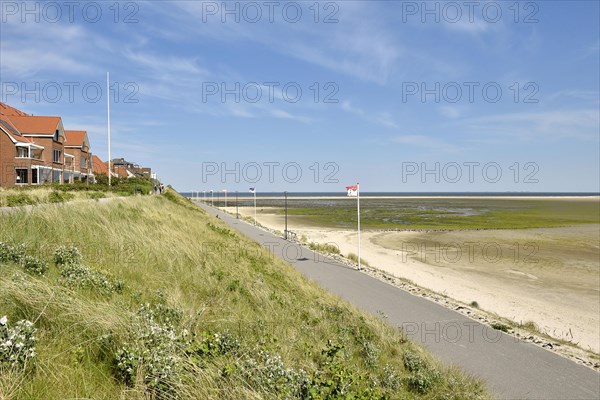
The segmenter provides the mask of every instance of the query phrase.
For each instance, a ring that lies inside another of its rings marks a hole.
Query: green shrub
[[[63,283],[70,288],[82,288],[91,289],[108,296],[116,292],[118,293],[122,292],[124,285],[122,281],[116,281],[107,274],[89,267],[79,264],[66,264],[62,269],[60,273]]]
[[[365,374],[357,372],[340,354],[345,347],[340,344],[335,344],[328,340],[327,347],[320,352],[324,358],[320,365],[319,370],[312,374],[306,386],[306,397],[316,399],[385,399],[379,387],[373,384],[373,378]]]
[[[12,194],[7,196],[6,201],[8,207],[22,206],[29,205],[34,205],[35,201],[28,195],[24,193],[20,193],[18,194]]]
[[[11,261],[12,259],[12,247],[6,243],[2,242],[0,242],[0,262],[4,262]]]
[[[414,391],[420,394],[425,394],[431,390],[438,380],[439,376],[437,373],[425,370],[427,371],[419,371],[412,374],[408,376],[406,380],[407,386],[410,390]]]
[[[46,273],[48,269],[48,265],[45,261],[35,257],[29,256],[24,256],[21,261],[22,265],[26,272],[37,275],[42,275]]]
[[[440,379],[441,375],[437,369],[429,364],[418,354],[407,349],[404,354],[404,363],[405,367],[411,374],[406,378],[407,388],[420,394],[425,394],[431,390]]]
[[[106,196],[104,193],[100,192],[90,192],[88,195],[90,199],[92,199],[96,200],[106,198]]]
[[[71,200],[75,197],[72,193],[67,193],[58,191],[54,191],[49,194],[48,199],[49,203],[60,203]]]
[[[492,323],[490,326],[494,329],[499,330],[506,333],[509,332],[510,328],[509,326],[502,323],[498,323],[498,322],[496,323]]]
[[[74,246],[60,246],[56,248],[54,254],[55,264],[60,265],[77,264],[81,262],[81,254],[78,248]]]
[[[220,355],[223,355],[235,352],[240,346],[239,340],[227,330],[220,333],[203,332],[201,338],[192,341],[185,350],[185,354],[191,363],[202,366],[203,364],[203,359]]]
[[[0,262],[7,262],[11,261],[16,263],[20,263],[25,256],[26,249],[24,244],[20,244],[13,246],[6,243],[0,242]]]

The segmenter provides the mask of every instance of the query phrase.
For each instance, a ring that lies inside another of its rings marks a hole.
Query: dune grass
[[[51,203],[61,203],[69,201],[100,199],[101,198],[118,196],[118,194],[110,192],[104,192],[100,190],[79,191],[67,192],[59,190],[49,185],[34,188],[36,189],[24,189],[18,188],[8,189],[0,188],[0,207],[13,207]]]
[[[121,197],[130,196],[136,194],[149,194],[153,191],[154,181],[144,178],[139,177],[131,178],[113,178],[111,186],[108,186],[107,176],[102,175],[96,176],[98,183],[90,184],[83,182],[78,182],[67,184],[48,183],[40,185],[32,185],[9,188],[0,188],[0,207],[11,207],[33,205],[49,203],[60,203],[75,200],[80,200],[99,199],[107,197]]]
[[[24,243],[27,255],[47,262],[50,267],[43,276],[28,274],[20,263],[0,260],[0,318],[6,315],[10,324],[22,319],[32,321],[36,330],[35,359],[24,368],[9,368],[0,363],[0,399],[59,399],[70,398],[125,399],[173,398],[190,399],[264,399],[297,398],[329,399],[422,398],[471,399],[490,398],[480,381],[454,368],[445,367],[380,319],[361,312],[323,290],[257,244],[230,230],[223,222],[207,214],[171,190],[166,196],[133,197],[104,203],[78,202],[62,208],[46,207],[0,214],[0,241],[14,246]],[[78,248],[82,261],[69,261],[71,245]]]

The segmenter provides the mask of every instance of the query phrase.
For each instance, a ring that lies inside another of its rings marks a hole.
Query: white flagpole
[[[358,182],[357,184],[357,205],[358,225],[358,270],[362,269],[361,268],[361,256],[360,249],[361,251],[360,232],[360,187]]]
[[[257,223],[256,218],[256,187],[253,192],[254,194],[254,225],[255,227]]]
[[[110,87],[109,72],[107,72],[107,110],[108,118],[107,122],[108,128],[108,186],[111,186],[111,138],[110,115]]]

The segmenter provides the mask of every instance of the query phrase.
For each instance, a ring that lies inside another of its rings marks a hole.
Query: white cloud
[[[16,79],[29,79],[41,75],[55,76],[60,73],[67,75],[72,78],[76,78],[82,75],[98,75],[101,70],[96,60],[100,58],[98,54],[98,48],[107,49],[107,41],[92,34],[82,27],[75,25],[65,25],[42,23],[33,24],[15,23],[8,23],[2,27],[3,38],[0,44],[0,67],[4,74]]]
[[[459,123],[465,130],[478,135],[530,140],[542,140],[573,139],[589,141],[596,141],[600,139],[598,134],[600,127],[600,112],[596,109],[583,109],[581,110],[560,110],[525,113],[513,113],[490,115],[464,120]]]
[[[439,108],[441,114],[446,117],[454,119],[460,117],[461,113],[458,107],[454,106],[443,106]]]
[[[445,21],[443,24],[444,27],[450,30],[472,34],[479,34],[488,31],[490,24],[480,18],[474,19],[470,22],[467,15],[463,15],[459,20],[455,22]],[[454,18],[454,16],[451,17]]]
[[[418,147],[447,153],[452,152],[456,152],[460,150],[459,146],[449,143],[433,137],[422,135],[401,135],[391,138],[392,142],[398,144],[402,145]]]
[[[294,115],[288,112],[282,110],[276,109],[275,110],[271,110],[271,115],[282,119],[287,119],[304,123],[311,123],[312,119],[307,117]]]
[[[354,106],[349,100],[344,100],[340,106],[343,111],[353,114],[369,122],[389,128],[398,130],[399,126],[393,118],[391,114],[387,112],[373,112],[375,113],[368,112],[361,108]]]

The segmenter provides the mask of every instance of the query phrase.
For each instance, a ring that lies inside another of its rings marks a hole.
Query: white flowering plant
[[[80,263],[82,258],[81,253],[77,247],[73,246],[60,246],[55,249],[54,256],[56,266],[57,265],[66,265],[73,264],[75,265]]]
[[[7,243],[0,242],[0,262],[11,262],[20,263],[24,256],[25,258],[26,249],[24,244],[11,245]]]
[[[21,259],[21,263],[26,272],[35,275],[44,275],[48,270],[48,264],[44,260],[31,256],[26,255]]]
[[[110,275],[92,268],[79,264],[75,264],[67,263],[61,270],[60,274],[62,282],[64,285],[70,288],[83,288],[92,289],[104,295],[110,295],[115,292],[120,294],[124,288],[124,283],[120,280],[113,279]]]
[[[135,333],[132,337],[132,343],[124,343],[115,355],[115,369],[119,378],[128,386],[133,385],[139,373],[142,377],[149,391],[156,398],[173,398],[173,385],[179,382],[184,365],[183,353],[182,349],[189,345],[189,334],[187,330],[178,331],[173,321],[181,318],[181,311],[162,304],[153,305],[143,304],[136,314],[133,323]]]
[[[309,374],[303,370],[286,367],[280,355],[264,349],[259,349],[255,354],[245,356],[240,365],[239,370],[242,376],[251,386],[264,388],[269,392],[277,394],[277,397],[286,399],[297,398],[305,398],[307,393],[310,380]]]
[[[7,316],[3,316],[0,320],[0,369],[9,368],[13,368],[22,369],[32,364],[36,356],[35,347],[35,335],[37,331],[32,322],[25,320],[21,320],[15,323],[11,328]]]

